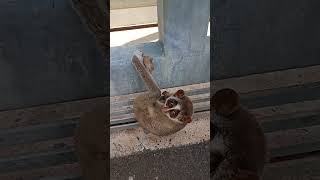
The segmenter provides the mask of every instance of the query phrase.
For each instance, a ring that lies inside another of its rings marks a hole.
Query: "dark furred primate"
[[[79,125],[75,132],[75,148],[81,168],[82,174],[85,180],[100,180],[109,179],[108,171],[109,167],[109,147],[107,143],[107,139],[109,136],[108,115],[107,104],[103,105],[99,105],[89,112],[87,112],[80,118]],[[107,0],[69,0],[73,8],[89,31],[93,34],[96,40],[96,44],[102,55],[103,59],[107,59],[109,48],[109,34],[108,29],[109,23],[109,19],[107,15],[109,9]]]
[[[258,180],[262,178],[263,171],[266,160],[266,144],[263,132],[255,117],[246,109],[240,105],[238,93],[231,89],[221,89],[215,93],[211,99],[211,109],[214,115],[212,118],[211,126],[211,130],[213,133],[213,138],[210,143],[210,175],[212,180]]]
[[[147,87],[148,91],[145,93],[136,97],[133,104],[133,108],[135,117],[141,126],[146,130],[150,132],[159,136],[163,136],[175,133],[185,127],[188,122],[189,124],[192,120],[193,110],[193,105],[190,99],[185,95],[184,91],[180,89],[174,93],[170,93],[165,91],[161,93],[160,89],[156,83],[151,75],[152,70],[154,68],[150,57],[144,56],[141,52],[137,51],[133,57],[132,62],[135,68],[144,82]]]
[[[87,112],[81,117],[79,121],[79,125],[75,132],[75,148],[77,156],[79,159],[82,174],[85,180],[100,180],[109,179],[108,168],[109,170],[109,147],[107,143],[107,139],[109,136],[109,128],[108,123],[109,119],[107,111],[108,106],[106,105],[100,105],[96,107],[91,111]]]

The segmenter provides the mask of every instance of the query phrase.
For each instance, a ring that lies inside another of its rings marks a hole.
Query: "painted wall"
[[[111,96],[126,94],[143,91],[145,88],[140,78],[132,66],[131,61],[133,53],[136,49],[142,50],[146,54],[154,57],[155,69],[154,76],[160,87],[162,88],[192,84],[205,82],[209,82],[210,72],[210,42],[207,33],[208,24],[210,12],[209,0],[202,0],[196,1],[190,0],[186,0],[182,3],[178,0],[158,0],[158,17],[160,37],[160,41],[155,43],[149,43],[132,46],[124,46],[111,48],[111,65],[110,67],[111,73],[110,77],[111,81]]]
[[[78,17],[73,11],[68,0],[20,0],[16,1],[0,1],[0,110],[30,106],[85,98],[106,95],[108,89],[106,85],[108,81],[106,74],[106,62],[103,61],[97,50],[93,36],[88,33]]]

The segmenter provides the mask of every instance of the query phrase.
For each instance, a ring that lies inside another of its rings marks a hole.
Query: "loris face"
[[[212,111],[222,116],[227,116],[231,114],[236,110],[239,108],[239,96],[237,92],[232,89],[226,88],[218,91],[217,91],[211,99],[212,104]]]
[[[175,121],[182,123],[189,123],[192,121],[193,107],[191,100],[186,96],[185,95],[183,90],[179,90],[174,93],[175,94],[171,94],[168,92],[164,91],[159,100],[161,104],[162,102],[161,110],[166,116]]]

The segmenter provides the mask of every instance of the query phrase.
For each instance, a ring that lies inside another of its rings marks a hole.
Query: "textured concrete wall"
[[[167,60],[165,68],[167,76],[172,80],[163,86],[178,86],[203,82],[209,82],[210,66],[210,39],[207,35],[208,25],[210,13],[210,0],[200,0],[196,1],[192,0],[184,0],[183,2],[178,0],[159,0],[158,3],[159,8],[158,11],[162,16],[163,20],[159,22],[160,30],[160,41],[163,45],[164,55]]]
[[[143,91],[145,88],[136,72],[131,65],[131,60],[133,53],[136,49],[140,49],[148,55],[154,57],[155,68],[154,76],[159,85],[163,88],[186,85],[190,84],[208,82],[210,73],[210,46],[209,37],[206,37],[210,12],[209,0],[201,0],[197,1],[189,0],[182,2],[178,0],[158,0],[158,15],[160,38],[160,42],[143,44],[135,46],[127,46],[111,48],[111,96],[126,94]]]
[[[105,95],[107,91],[106,84],[108,80],[106,74],[106,64],[101,58],[97,50],[93,36],[88,32],[76,14],[74,13],[68,0],[20,0],[16,1],[0,1],[0,110],[64,101],[75,99]]]
[[[302,67],[319,64],[320,50],[319,52],[320,30],[320,25],[318,18],[320,14],[320,5],[319,1],[309,1],[293,0],[288,3],[288,1],[269,0],[259,1],[246,0],[242,1],[234,0],[215,0],[213,12],[215,19],[214,27],[215,31],[213,39],[214,51],[214,60],[212,65],[213,79],[221,79],[231,77],[241,76],[249,74],[266,72],[291,68]]]

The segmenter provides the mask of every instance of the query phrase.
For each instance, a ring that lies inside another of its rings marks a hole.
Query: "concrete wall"
[[[148,55],[154,57],[155,68],[154,76],[161,88],[186,85],[196,83],[209,82],[210,72],[210,47],[209,38],[206,34],[210,12],[209,0],[202,0],[196,1],[190,0],[186,0],[182,2],[178,0],[158,0],[158,13],[159,29],[161,37],[159,42],[153,43],[142,44],[135,46],[124,46],[111,48],[111,64],[110,68],[111,72],[111,96],[126,94],[143,91],[145,88],[141,80],[132,66],[131,61],[133,53],[136,49],[140,49]]]
[[[214,52],[214,61],[212,69],[212,79],[220,79],[241,76],[249,74],[266,72],[291,68],[302,67],[319,64],[320,50],[319,52],[320,30],[320,25],[318,18],[320,14],[318,10],[320,6],[319,1],[303,1],[299,0],[285,1],[270,0],[258,1],[246,0],[242,1],[234,0],[215,0],[213,12],[215,18],[213,38]]]
[[[106,74],[106,62],[102,60],[97,50],[93,36],[85,30],[86,29],[72,9],[68,0],[20,0],[16,1],[0,1],[0,110],[71,100],[105,95],[108,91],[106,83],[108,82]]]
[[[162,21],[159,21],[160,41],[163,45],[164,56],[168,59],[164,68],[166,70],[165,74],[172,80],[170,84],[164,84],[164,86],[178,86],[203,82],[209,82],[210,64],[210,39],[207,35],[208,24],[210,13],[210,0],[198,0],[200,1],[188,0],[183,1],[175,0],[158,0],[159,11],[159,20],[162,15]]]

